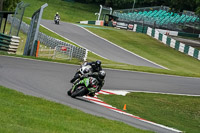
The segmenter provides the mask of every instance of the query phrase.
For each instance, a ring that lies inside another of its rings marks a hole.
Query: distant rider
[[[57,16],[58,17],[60,21],[60,16],[58,12],[57,12],[54,18],[55,21]]]

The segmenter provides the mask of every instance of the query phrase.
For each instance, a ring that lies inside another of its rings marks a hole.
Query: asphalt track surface
[[[73,76],[76,70],[79,66],[70,65],[47,62],[17,58],[13,57],[0,56],[0,84],[9,88],[14,89],[27,94],[43,98],[61,103],[94,115],[101,116],[109,119],[121,121],[138,128],[150,130],[157,132],[166,133],[172,132],[167,129],[154,125],[149,124],[125,115],[114,112],[108,109],[93,103],[83,98],[74,99],[66,95],[67,90],[72,86],[69,81]],[[191,95],[200,95],[200,78],[192,78],[171,76],[152,74],[147,73],[133,72],[113,70],[105,69],[107,74],[105,86],[102,88],[109,90],[123,90],[142,91],[146,91],[168,93],[175,93]]]
[[[118,62],[135,65],[138,66],[146,66],[150,67],[161,68],[165,68],[161,66],[150,61],[146,60],[141,57],[139,57],[136,55],[126,51],[116,46],[111,43],[100,38],[90,33],[84,29],[74,24],[64,22],[60,22],[60,24],[58,25],[54,24],[54,21],[50,20],[42,20],[41,23],[44,26],[49,29],[50,29],[55,32],[62,36],[67,38],[77,44],[101,56],[108,59]]]

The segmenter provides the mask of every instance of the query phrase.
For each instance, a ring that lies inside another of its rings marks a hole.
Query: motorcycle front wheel
[[[67,91],[67,93],[70,97],[71,96],[71,89]]]
[[[84,96],[87,92],[84,86],[79,86],[75,91],[71,93],[71,97],[74,98],[77,96]]]

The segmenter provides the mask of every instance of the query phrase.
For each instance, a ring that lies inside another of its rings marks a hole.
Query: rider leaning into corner
[[[88,66],[86,65],[90,65],[92,69],[92,73],[101,71],[102,69],[101,65],[101,61],[99,60],[98,60],[94,62],[86,62],[82,65]],[[74,77],[75,78],[71,79],[70,83],[71,82],[72,83],[82,76],[79,72],[77,72]],[[87,73],[90,71],[86,72]]]
[[[98,89],[97,87],[97,92],[99,92],[103,86],[105,82],[105,78],[106,74],[104,70],[102,70],[101,63],[102,62],[98,60],[95,62],[85,62],[84,65],[90,65],[92,67],[92,71],[88,71],[88,72],[82,75],[81,75],[78,73],[76,73],[74,77],[70,82],[77,85],[81,82],[77,82],[80,81],[76,79],[78,79],[82,80],[83,78],[92,77],[96,78],[98,81],[98,85],[97,83]],[[95,93],[91,93],[91,94],[88,95],[94,97]]]

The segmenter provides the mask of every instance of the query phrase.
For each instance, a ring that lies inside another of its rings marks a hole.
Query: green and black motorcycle
[[[68,95],[74,98],[78,96],[81,96],[88,95],[93,97],[97,91],[98,85],[97,87],[98,83],[98,80],[96,78],[92,77],[88,77],[84,78],[73,85],[71,89],[68,91]]]

